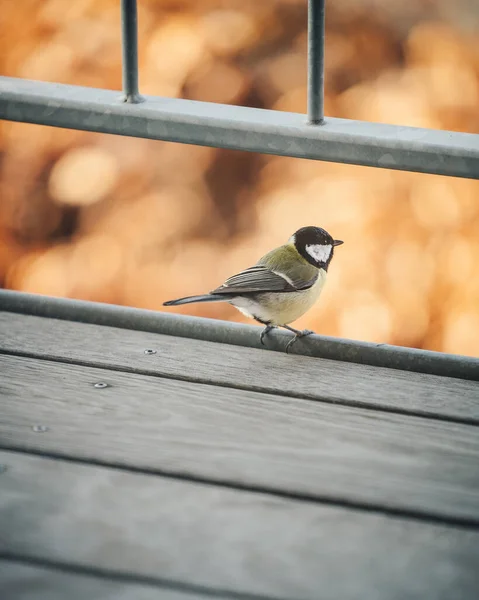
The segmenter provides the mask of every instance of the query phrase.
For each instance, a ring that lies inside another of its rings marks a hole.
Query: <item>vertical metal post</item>
[[[310,124],[321,124],[324,119],[324,49],[325,27],[325,0],[308,0],[308,119]]]
[[[143,101],[138,90],[138,48],[137,25],[137,4],[136,0],[121,0],[121,16],[122,38],[122,67],[123,83],[124,101],[128,103],[137,103]]]

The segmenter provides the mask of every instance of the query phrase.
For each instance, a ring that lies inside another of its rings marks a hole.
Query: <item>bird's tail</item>
[[[191,296],[168,301],[163,303],[164,306],[172,306],[185,304],[192,303],[211,302],[226,301],[227,299],[224,295],[214,294],[205,294],[203,295]]]

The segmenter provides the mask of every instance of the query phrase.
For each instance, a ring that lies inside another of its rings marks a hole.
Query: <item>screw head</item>
[[[6,472],[8,468],[7,465],[1,464],[0,465],[0,474]]]
[[[144,354],[148,355],[152,355],[157,353],[157,351],[153,349],[145,349],[144,352]]]
[[[100,389],[102,389],[110,386],[107,383],[103,382],[96,382],[93,387]]]
[[[47,432],[49,429],[49,427],[45,425],[39,424],[37,424],[32,426],[32,429],[34,432],[41,433]]]

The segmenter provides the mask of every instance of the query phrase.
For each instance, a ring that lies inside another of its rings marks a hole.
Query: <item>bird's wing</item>
[[[230,294],[235,293],[240,294],[266,292],[292,292],[309,288],[314,284],[318,276],[317,272],[312,279],[307,281],[302,280],[294,280],[262,265],[256,265],[245,270],[229,278],[220,286],[211,292],[213,294]]]

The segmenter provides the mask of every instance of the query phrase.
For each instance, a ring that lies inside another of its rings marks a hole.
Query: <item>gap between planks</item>
[[[80,359],[71,359],[52,355],[38,354],[31,352],[17,352],[0,349],[0,355],[40,360],[49,362],[82,366],[94,369],[109,370],[116,372],[156,377],[160,379],[165,379],[208,385],[223,388],[257,392],[261,394],[273,394],[281,397],[316,402],[322,402],[330,404],[367,410],[435,420],[440,421],[475,426],[479,426],[479,418],[469,417],[460,417],[452,415],[444,415],[428,411],[412,410],[377,404],[371,404],[361,401],[343,399],[339,400],[335,398],[322,395],[313,398],[309,395],[296,392],[277,389],[272,389],[254,384],[242,385],[238,382],[229,383],[188,375],[161,373],[151,369],[116,365],[97,361],[94,362]]]
[[[15,454],[60,461],[87,467],[89,466],[110,469],[116,471],[138,475],[151,476],[169,480],[234,491],[243,492],[311,505],[316,505],[335,508],[346,511],[351,510],[359,513],[379,515],[400,520],[407,522],[414,521],[421,523],[471,531],[479,531],[479,519],[446,517],[419,510],[397,509],[379,504],[349,501],[340,497],[323,496],[284,490],[266,486],[249,484],[221,479],[216,479],[186,474],[182,472],[164,471],[160,469],[136,466],[112,461],[90,458],[86,459],[57,452],[45,451],[30,447],[22,448],[0,444],[0,451]]]
[[[227,485],[364,508],[476,526],[479,520],[479,442],[474,427],[398,415],[375,414],[364,410],[233,390],[226,396],[214,387],[89,368],[15,357],[3,357],[3,424],[1,431],[3,447],[23,449],[59,456],[74,456],[93,463],[123,465],[148,472],[163,473]],[[50,430],[40,435],[31,430],[34,423],[48,424]],[[93,384],[98,381],[107,382],[105,389],[95,389]]]
[[[8,600],[18,600],[14,592],[16,586],[20,591],[19,600],[25,599],[23,593],[29,579],[32,579],[31,586],[35,591],[32,599],[44,598],[50,600],[54,598],[73,600],[97,599],[119,597],[123,600],[158,600],[161,591],[161,600],[208,600],[208,598],[219,600],[277,600],[277,598],[261,595],[229,592],[171,581],[151,576],[130,574],[120,571],[101,569],[96,566],[87,566],[61,561],[52,561],[32,556],[24,556],[0,551],[0,587]],[[62,589],[62,595],[54,595]]]
[[[123,472],[108,468],[82,465],[2,451],[0,460],[9,467],[1,476],[0,517],[3,521],[0,551],[12,557],[24,557],[33,562],[56,563],[104,573],[140,577],[146,581],[187,585],[190,589],[226,591],[244,598],[256,595],[265,598],[316,599],[321,584],[321,598],[351,600],[420,597],[424,600],[474,597],[479,551],[479,533],[433,524],[409,522],[386,516],[311,504],[303,505],[283,499]]]
[[[7,354],[108,369],[219,386],[234,389],[251,390],[307,400],[313,400],[468,424],[479,425],[479,382],[336,361],[298,356],[288,356],[235,346],[101,326],[12,313],[0,313],[0,323],[6,324],[0,339],[0,350]],[[158,352],[147,357],[143,351],[149,347]]]

